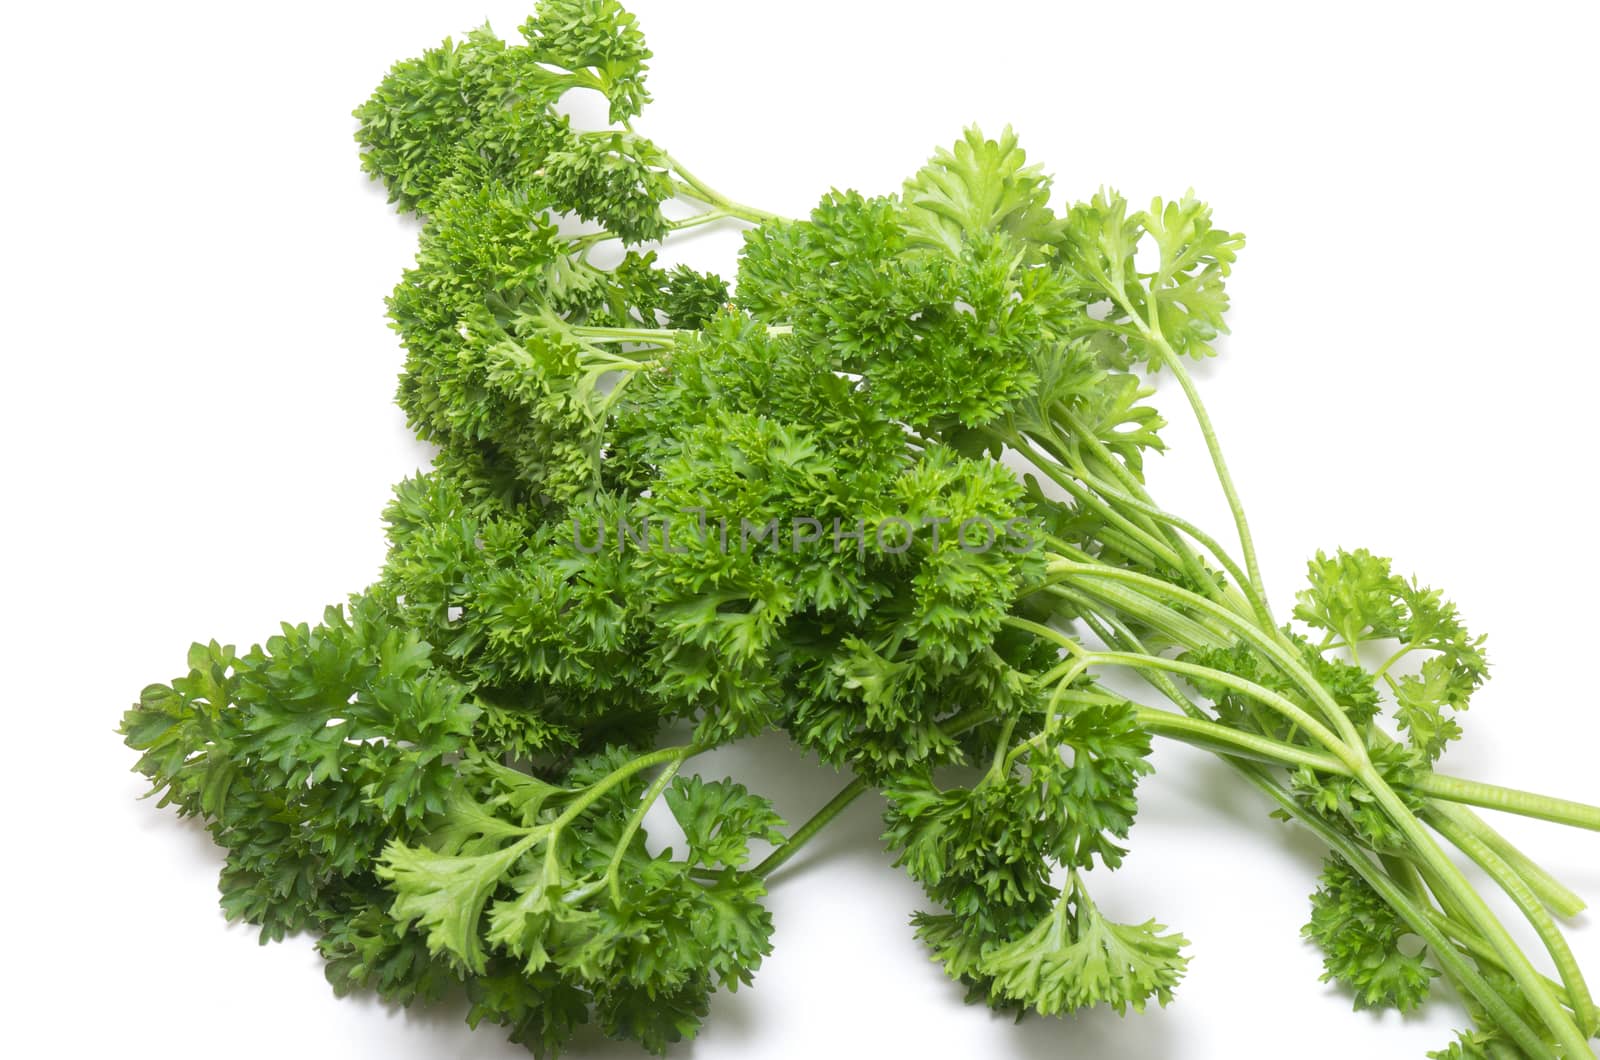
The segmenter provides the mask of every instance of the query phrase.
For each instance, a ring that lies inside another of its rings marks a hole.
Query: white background
[[[193,638],[249,644],[370,582],[383,555],[379,513],[391,484],[425,460],[390,400],[401,359],[381,302],[410,256],[416,232],[358,172],[350,113],[393,62],[490,17],[508,35],[532,3],[388,3],[9,5],[0,17],[4,119],[3,315],[6,792],[7,1036],[39,1053],[139,1057],[516,1057],[493,1028],[469,1034],[457,1009],[418,1015],[331,997],[308,939],[260,948],[249,928],[225,926],[215,902],[218,855],[202,832],[145,803],[113,727],[143,684],[174,677]],[[880,2],[634,2],[656,56],[642,129],[731,196],[794,215],[832,185],[887,192],[968,122],[1014,126],[1069,199],[1111,183],[1138,201],[1192,187],[1250,241],[1233,281],[1234,333],[1201,379],[1250,511],[1280,611],[1315,547],[1370,546],[1449,592],[1489,640],[1496,671],[1447,767],[1461,774],[1600,802],[1592,601],[1600,596],[1593,505],[1600,265],[1594,138],[1596,13],[1593,5],[1264,5]],[[1185,1058],[1419,1058],[1463,1018],[1448,1002],[1417,1019],[1354,1013],[1298,936],[1319,857],[1312,841],[1266,819],[1264,803],[1206,755],[1162,746],[1125,870],[1095,888],[1112,915],[1162,918],[1192,939],[1193,967],[1172,1008],[1122,1020],[1107,1013],[1013,1025],[962,1002],[905,926],[921,896],[878,846],[878,803],[866,798],[775,883],[776,948],[752,990],[718,997],[694,1058],[835,1056]],[[823,802],[839,781],[772,740],[721,752],[708,767],[750,780],[795,821]],[[1195,434],[1165,391],[1173,452],[1152,470],[1157,496],[1220,532],[1228,527]],[[1508,819],[1504,829],[1582,893],[1600,899],[1600,836]],[[731,271],[732,231],[687,242],[694,262]],[[1590,918],[1573,931],[1579,956],[1600,970],[1600,933]],[[635,1050],[585,1038],[577,1056],[635,1056]]]

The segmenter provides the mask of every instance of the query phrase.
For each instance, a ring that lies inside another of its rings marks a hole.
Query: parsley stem
[[[734,216],[721,207],[715,207],[705,212],[696,214],[687,218],[667,222],[664,227],[668,233],[680,231],[707,224]],[[608,230],[602,230],[579,236],[572,240],[572,249],[577,252],[586,251],[604,242],[621,239],[622,235]]]
[[[1223,685],[1249,697],[1279,713],[1312,736],[1345,764],[1352,774],[1365,780],[1364,772],[1372,770],[1364,758],[1353,755],[1350,748],[1334,733],[1304,710],[1277,692],[1224,671],[1159,656],[1118,652],[1096,652],[1087,657],[1090,666],[1107,665],[1137,669],[1153,669]]]
[[[1302,766],[1326,775],[1349,777],[1354,775],[1352,769],[1338,758],[1298,745],[1230,727],[1217,722],[1172,711],[1134,704],[1140,724],[1155,734],[1189,745],[1279,766]],[[1439,800],[1435,808],[1466,830],[1514,868],[1542,900],[1561,916],[1572,917],[1583,911],[1585,903],[1487,825],[1457,804],[1456,786],[1478,786],[1442,774],[1428,774],[1418,779],[1409,789]],[[1070,689],[1061,695],[1060,701],[1084,705],[1124,703],[1125,697]]]
[[[750,871],[759,878],[767,876],[787,861],[807,842],[835,818],[853,801],[873,785],[858,776],[844,787],[821,809],[792,833],[788,840],[776,849]],[[946,735],[952,737],[993,719],[995,714],[991,708],[977,707],[945,720],[940,727]]]
[[[677,185],[684,194],[723,211],[726,215],[739,218],[758,225],[788,220],[780,215],[736,202],[723,195],[695,176],[673,156],[666,154],[667,163],[678,179]]]
[[[1265,654],[1315,702],[1321,712],[1338,731],[1350,753],[1364,762],[1366,758],[1364,741],[1347,715],[1331,695],[1309,672],[1289,641],[1276,631],[1263,629],[1212,600],[1166,581],[1139,572],[1064,559],[1054,559],[1047,564],[1047,574],[1127,582],[1190,607],[1217,619]]]
[[[1174,567],[1184,566],[1184,560],[1170,544],[1156,538],[1114,509],[1060,465],[1033,446],[1026,437],[1019,434],[1008,440],[1011,447],[1081,504],[1093,509],[1145,547],[1153,554]]]
[[[618,906],[622,903],[619,869],[628,848],[641,826],[645,815],[658,799],[677,774],[687,756],[683,755],[668,761],[641,798],[638,806],[629,817],[607,866],[604,876],[612,898]]]
[[[1141,502],[1125,503],[1144,524],[1151,539],[1165,531],[1165,553],[1171,566],[1182,568],[1197,585],[1205,587],[1208,593],[1225,595],[1195,553],[1171,526],[1162,527],[1159,521],[1152,518],[1151,513],[1160,510]],[[1069,469],[1076,480],[1080,480],[1090,493],[1125,502],[1134,500],[1122,492],[1108,488],[1089,469],[1085,460],[1075,457],[1059,437],[1040,437],[1035,440],[1053,459],[1058,470]],[[1137,486],[1139,480],[1070,409],[1063,408],[1060,416],[1072,431],[1074,440],[1112,468],[1113,477],[1125,476]],[[1005,441],[1083,503],[1077,487],[1062,482],[1048,460],[1042,463],[1030,447],[1026,450],[1009,438]],[[1097,498],[1090,504],[1100,511],[1114,511]],[[1050,425],[1053,435],[1059,432],[1061,424],[1052,416]],[[1232,562],[1213,546],[1213,550],[1225,564]],[[1127,520],[1130,516],[1117,512],[1116,519]],[[1244,575],[1235,573],[1235,577],[1244,583]]]
[[[1278,693],[1257,684],[1217,669],[1139,652],[1088,652],[1071,637],[1046,625],[1015,616],[1007,616],[1002,622],[1015,628],[1033,633],[1066,649],[1073,658],[1044,675],[1043,682],[1050,683],[1088,667],[1099,665],[1117,665],[1139,670],[1164,671],[1223,685],[1243,694],[1282,715],[1314,737],[1343,762],[1346,769],[1355,775],[1368,764],[1365,755],[1354,753],[1348,744],[1297,705]]]
[[[1389,670],[1406,656],[1416,649],[1417,645],[1409,643],[1403,645],[1381,664],[1372,674],[1377,678],[1386,678]],[[1355,660],[1359,662],[1358,643],[1347,643],[1346,644]]]
[[[1501,956],[1469,928],[1459,921],[1436,909],[1431,908],[1426,911],[1429,919],[1445,933],[1461,944],[1462,948],[1476,958],[1492,964],[1504,971]],[[1570,1001],[1564,998],[1565,986],[1547,976],[1540,976],[1546,986],[1554,991],[1560,992],[1565,1005],[1570,1008]]]
[[[602,342],[622,342],[654,344],[671,347],[680,329],[664,328],[592,326],[584,325],[574,325],[570,329],[574,336]]]
[[[1428,815],[1428,823],[1486,872],[1512,900],[1536,932],[1554,963],[1563,983],[1577,1023],[1587,1035],[1597,1028],[1597,1013],[1586,983],[1568,944],[1546,908],[1516,871],[1474,834],[1462,827],[1448,814],[1433,813]]]
[[[1114,286],[1107,292],[1128,315],[1178,381],[1200,428],[1216,474],[1234,519],[1249,581],[1255,589],[1268,629],[1277,624],[1272,620],[1264,582],[1260,574],[1252,536],[1246,515],[1206,407],[1180,356],[1161,331],[1159,316],[1153,310],[1147,319],[1137,312],[1120,286]]]
[[[788,861],[807,842],[828,824],[852,802],[870,787],[870,783],[862,778],[857,777],[844,787],[814,815],[792,833],[788,839],[751,870],[753,875],[764,878]]]
[[[1553,1053],[1495,989],[1462,956],[1439,929],[1433,908],[1420,905],[1368,858],[1354,842],[1300,806],[1291,793],[1260,767],[1232,755],[1223,759],[1280,805],[1285,813],[1311,830],[1363,877],[1430,947],[1441,965],[1463,993],[1473,996],[1497,1024],[1533,1057],[1554,1057]],[[1448,908],[1462,910],[1459,889],[1441,875],[1438,860],[1424,859],[1423,870]],[[1193,719],[1201,713],[1161,672],[1148,670],[1141,672]],[[1526,966],[1526,960],[1514,945],[1488,946],[1496,956],[1495,963],[1508,971],[1519,957]],[[1129,647],[1138,652],[1146,651],[1137,638],[1129,636]],[[1548,979],[1537,975],[1549,998],[1555,996]],[[1462,912],[1462,919],[1475,919]]]
[[[1268,625],[1273,625],[1265,587],[1260,573],[1254,544],[1247,518],[1208,412],[1188,371],[1180,357],[1159,332],[1151,332],[1150,338],[1162,355],[1163,362],[1173,373],[1182,388],[1201,431],[1215,470],[1234,520],[1249,582],[1253,586]]]
[[[672,761],[682,762],[709,749],[709,744],[688,744],[664,748],[641,755],[625,763],[582,791],[552,823],[553,829],[557,831],[571,822],[609,790],[641,770]]]
[[[1019,630],[1032,633],[1061,647],[1073,658],[1081,658],[1088,654],[1080,644],[1064,633],[1049,626],[1016,616],[1007,615],[1002,620],[1003,624]],[[1047,674],[1044,681],[1051,681],[1051,676]]]
[[[1004,720],[1001,731],[996,740],[996,745],[991,761],[991,766],[984,782],[996,781],[1005,775],[1005,767],[1009,760],[1008,750],[1017,719],[1017,715],[1010,715]],[[1052,698],[1052,705],[1062,694],[1065,684],[1058,684],[1057,689]],[[1053,705],[1049,713],[1053,717]]]
[[[1094,583],[1078,582],[1070,590],[1089,598],[1102,607],[1109,607],[1158,631],[1175,643],[1193,647],[1202,647],[1226,644],[1231,640],[1226,631],[1213,621],[1199,621],[1150,597],[1119,584],[1102,582]]]
[[[1304,810],[1286,789],[1259,769],[1243,763],[1235,763],[1245,778],[1275,801],[1283,811],[1313,832],[1354,870],[1405,920],[1408,926],[1428,944],[1440,964],[1464,992],[1481,1004],[1495,1025],[1512,1037],[1529,1056],[1543,1060],[1556,1060],[1556,1054],[1511,1007],[1499,991],[1489,984],[1442,932],[1432,915],[1417,905],[1405,891],[1367,857],[1355,843]],[[1507,956],[1500,946],[1491,946],[1503,963]],[[1553,997],[1543,983],[1537,984],[1541,993]]]
[[[1475,926],[1534,1007],[1541,1020],[1571,1056],[1587,1052],[1585,1035],[1568,1015],[1548,980],[1539,975],[1480,897],[1367,758],[1346,747],[1340,756],[1398,827],[1440,899],[1464,921]],[[1533,1056],[1553,1055],[1531,1029],[1510,1011],[1504,999],[1482,979],[1403,889],[1371,863],[1354,843],[1303,809],[1293,796],[1259,767],[1232,755],[1225,759],[1281,805],[1284,810],[1317,833],[1356,869],[1434,950],[1440,962],[1463,989],[1477,998],[1500,1026]],[[1136,638],[1131,645],[1135,653],[1097,653],[1084,657],[1094,663],[1118,656],[1153,680],[1164,670],[1182,674],[1187,664],[1146,655]],[[1162,678],[1169,695],[1192,717],[1200,711]],[[1234,677],[1232,687],[1250,694]],[[1505,1023],[1505,1015],[1517,1022]]]
[[[1449,801],[1447,797],[1435,795],[1432,809],[1448,816],[1483,842],[1516,870],[1548,907],[1560,917],[1569,918],[1577,916],[1587,908],[1585,901],[1562,884],[1465,805]]]
[[[1193,718],[1168,710],[1138,706],[1136,712],[1141,725],[1153,733],[1196,746],[1252,758],[1269,764],[1306,767],[1321,773],[1344,776],[1351,775],[1349,768],[1335,757],[1295,745],[1234,729],[1218,723]]]
[[[1468,919],[1488,942],[1504,955],[1508,973],[1522,989],[1534,1010],[1570,1056],[1582,1056],[1588,1049],[1587,1036],[1560,1005],[1550,990],[1540,983],[1538,973],[1487,904],[1400,797],[1396,794],[1376,768],[1368,762],[1355,774],[1408,842],[1414,853],[1460,905]]]
[[[1085,448],[1107,466],[1113,477],[1121,481],[1128,493],[1149,500],[1149,495],[1141,478],[1106,446],[1089,426],[1065,402],[1059,402],[1051,409],[1051,419],[1059,426],[1064,424],[1071,432],[1073,440]]]
[[[1231,556],[1216,540],[1193,524],[1146,501],[1127,494],[1086,471],[1084,480],[1098,492],[1109,499],[1138,511],[1154,520],[1188,536],[1208,551],[1234,580],[1254,613],[1266,625],[1272,625],[1271,614],[1256,588]]]
[[[1469,780],[1434,774],[1425,778],[1419,785],[1419,791],[1454,802],[1498,810],[1600,832],[1600,807]]]
[[[1162,709],[1133,704],[1140,725],[1152,733],[1190,745],[1228,755],[1245,757],[1268,764],[1283,766],[1302,766],[1325,774],[1351,776],[1350,768],[1336,758],[1300,746],[1242,731],[1214,722]],[[1080,690],[1067,690],[1058,695],[1060,701],[1084,706],[1121,704],[1127,702],[1125,697]],[[1045,730],[1019,745],[1020,750],[1044,747],[1049,733]]]

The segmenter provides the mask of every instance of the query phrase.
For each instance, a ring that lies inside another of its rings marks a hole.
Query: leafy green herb
[[[1600,830],[1600,809],[1435,773],[1488,664],[1451,604],[1363,549],[1316,555],[1288,626],[1274,620],[1244,510],[1187,362],[1214,355],[1242,237],[1221,229],[1192,194],[1137,210],[1112,190],[1062,208],[1009,129],[995,140],[972,128],[889,195],[831,191],[805,219],[783,218],[725,197],[636,130],[650,57],[634,19],[613,0],[546,0],[511,44],[483,28],[395,66],[358,113],[363,167],[424,222],[417,257],[388,301],[407,358],[398,398],[418,435],[439,447],[431,469],[396,486],[383,576],[313,625],[292,625],[252,650],[196,644],[183,676],[145,690],[120,730],[163,804],[202,819],[225,851],[222,907],[269,938],[315,931],[332,986],[411,1005],[465,989],[471,1024],[496,1023],[539,1056],[557,1053],[584,1022],[658,1052],[697,1031],[713,991],[749,984],[771,948],[767,879],[865,789],[887,797],[884,842],[928,897],[913,930],[973,1001],[1047,1016],[1104,1004],[1121,1013],[1171,1001],[1190,960],[1181,934],[1106,919],[1090,896],[1124,860],[1156,736],[1213,749],[1330,850],[1305,933],[1359,1006],[1417,1008],[1437,978],[1451,983],[1475,1025],[1436,1057],[1584,1057],[1600,1017],[1556,923],[1583,903],[1473,813],[1474,804]],[[1150,376],[1174,375],[1197,419],[1232,514],[1240,555],[1157,503],[1144,487],[1144,460],[1163,449]],[[853,778],[815,818],[790,830],[759,793],[691,771],[702,752],[772,729]],[[734,279],[658,265],[654,245],[699,224],[749,224]],[[1551,958],[1547,979],[1445,851],[1464,852],[1511,898]],[[581,130],[556,105],[569,90],[602,93],[609,124]],[[684,837],[681,851],[650,845],[643,822],[661,801]],[[1159,706],[1130,700],[1102,683],[1109,669],[1137,673]]]

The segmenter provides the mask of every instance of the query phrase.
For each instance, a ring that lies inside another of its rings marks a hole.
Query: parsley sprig
[[[388,302],[407,360],[397,397],[417,435],[438,447],[431,469],[396,486],[383,576],[315,624],[290,625],[252,650],[196,644],[184,676],[146,690],[121,727],[162,803],[202,819],[226,854],[222,907],[269,938],[315,931],[333,986],[411,1005],[465,990],[471,1023],[495,1022],[539,1056],[558,1052],[584,1022],[658,1052],[697,1031],[714,990],[748,985],[771,948],[765,889],[782,867],[866,790],[885,797],[885,844],[928,896],[913,930],[973,1000],[1048,1016],[1104,1004],[1121,1013],[1172,1001],[1189,960],[1184,937],[1155,922],[1110,921],[1090,896],[1124,860],[1155,738],[1211,749],[1329,850],[1305,932],[1358,1006],[1417,1008],[1440,978],[1452,983],[1474,1025],[1435,1057],[1585,1057],[1600,1016],[1558,925],[1584,903],[1474,812],[1478,806],[1600,831],[1600,808],[1455,777],[1437,770],[1488,670],[1483,646],[1448,601],[1365,550],[1316,554],[1287,625],[1275,620],[1242,502],[1188,363],[1214,354],[1242,241],[1190,194],[1137,209],[1112,190],[1057,210],[1050,180],[1008,130],[993,140],[973,128],[887,196],[831,191],[805,219],[788,219],[726,197],[637,130],[650,54],[633,18],[613,0],[545,0],[512,44],[483,28],[396,65],[358,112],[362,166],[423,221],[417,257]],[[1149,495],[1144,463],[1164,447],[1150,381],[1172,374],[1201,430],[1230,513],[1238,554]],[[758,793],[693,771],[701,753],[773,729],[851,780],[810,820],[790,829]],[[655,247],[696,226],[747,224],[735,279],[658,265]],[[1455,849],[1509,897],[1550,959],[1547,977],[1456,864]],[[602,94],[608,123],[579,129],[559,104],[572,90]],[[968,547],[967,529],[1014,530],[1025,547]],[[644,822],[661,805],[683,840],[651,843]],[[1150,701],[1134,702],[1103,679],[1118,670],[1143,679]]]

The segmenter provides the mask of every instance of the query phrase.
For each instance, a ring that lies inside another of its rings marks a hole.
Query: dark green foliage
[[[479,709],[465,686],[431,665],[432,647],[393,622],[392,609],[373,596],[355,598],[347,611],[331,607],[319,627],[293,626],[243,655],[215,644],[191,649],[189,673],[168,685],[148,687],[122,724],[128,743],[143,753],[139,766],[165,801],[176,803],[181,813],[201,816],[228,857],[222,880],[223,904],[230,917],[260,925],[264,939],[317,924],[323,901],[348,901],[350,889],[369,884],[370,859],[388,836],[412,834],[444,808],[455,770],[449,760],[467,747]]]
[[[885,840],[905,868],[946,912],[916,914],[917,933],[949,973],[969,985],[969,996],[1000,1008],[1034,1009],[1048,1016],[1099,1003],[1141,1009],[1152,995],[1165,1005],[1185,964],[1180,936],[1160,936],[1158,925],[1129,926],[1107,922],[1097,911],[1074,870],[1100,863],[1115,869],[1125,852],[1115,841],[1128,837],[1136,807],[1134,791],[1140,777],[1149,772],[1150,737],[1140,729],[1129,704],[1084,706],[1019,746],[1025,753],[1014,763],[998,763],[973,787],[938,787],[927,769],[903,773],[883,789],[888,801]],[[1067,867],[1072,884],[1063,892],[1052,880],[1056,866]]]
[[[889,415],[918,427],[979,426],[990,424],[1037,385],[1036,357],[1063,338],[1082,307],[1058,270],[1030,262],[1026,245],[1004,234],[974,231],[952,244],[920,242],[915,225],[922,214],[891,198],[867,199],[855,193],[833,193],[814,210],[809,221],[763,228],[750,235],[741,262],[739,298],[759,318],[791,321],[797,337],[826,357],[834,369],[864,375],[875,399]]]
[[[659,151],[642,138],[615,132],[586,133],[573,130],[554,105],[570,89],[596,89],[610,100],[610,121],[618,124],[636,115],[649,97],[642,84],[649,54],[631,16],[612,0],[545,0],[521,29],[526,44],[509,47],[486,26],[471,33],[458,45],[448,40],[418,58],[397,64],[369,100],[356,110],[364,170],[385,183],[399,208],[430,213],[459,188],[458,174],[467,168],[480,177],[513,182],[558,211],[575,213],[635,239],[661,232],[660,202],[671,194]]]
[[[1365,551],[1318,554],[1294,613],[1321,641],[1273,623],[1247,541],[1244,567],[1145,493],[1145,459],[1164,449],[1150,376],[1212,354],[1241,237],[1219,229],[1192,195],[1135,212],[1113,191],[1056,211],[1048,178],[1007,130],[996,140],[970,128],[889,196],[832,190],[804,220],[787,220],[722,197],[635,130],[649,54],[633,18],[613,0],[544,0],[512,45],[483,28],[395,66],[357,113],[363,167],[422,222],[417,256],[388,301],[406,358],[397,398],[417,436],[437,448],[431,466],[395,487],[380,580],[313,625],[293,625],[251,650],[195,644],[183,677],[146,689],[120,729],[162,804],[201,818],[224,851],[221,906],[271,939],[314,931],[332,988],[406,1005],[465,993],[470,1024],[494,1023],[539,1057],[558,1054],[585,1023],[658,1053],[696,1034],[715,990],[747,986],[772,947],[765,879],[865,787],[887,798],[885,843],[929,898],[914,931],[970,998],[1021,1015],[1167,1004],[1187,966],[1182,935],[1105,917],[1087,891],[1124,862],[1155,733],[1218,751],[1334,849],[1306,931],[1359,1005],[1414,1009],[1446,973],[1477,1023],[1440,1057],[1576,1056],[1594,1009],[1567,953],[1534,902],[1571,912],[1577,901],[1489,836],[1464,845],[1529,909],[1564,981],[1539,980],[1422,828],[1450,829],[1433,767],[1488,666],[1450,604]],[[773,730],[855,780],[811,822],[789,834],[769,802],[742,784],[693,774],[696,755]],[[749,223],[733,287],[640,245],[730,217]],[[1100,682],[1111,667],[1142,677],[1177,710],[1142,707]],[[558,104],[571,91],[602,94],[607,126],[581,130]],[[681,851],[648,844],[644,815],[662,801],[684,837]],[[1600,826],[1600,811],[1514,793],[1540,815]],[[1402,948],[1417,930],[1435,933],[1428,958]],[[1359,649],[1378,640],[1390,659],[1372,667]],[[666,199],[702,209],[667,221]]]

